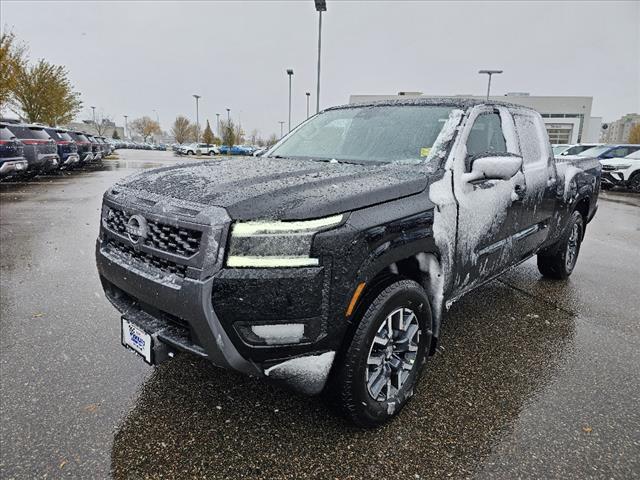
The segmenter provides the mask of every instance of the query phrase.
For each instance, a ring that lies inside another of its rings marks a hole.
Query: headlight
[[[628,164],[620,164],[618,165],[611,165],[617,170],[621,170],[629,168],[632,165]]]
[[[343,219],[343,214],[319,219],[304,221],[260,221],[238,222],[232,226],[229,251],[226,264],[230,267],[243,268],[241,267],[263,268],[294,267],[315,266],[319,264],[319,259],[310,257],[312,240],[315,233],[332,228],[340,224]]]

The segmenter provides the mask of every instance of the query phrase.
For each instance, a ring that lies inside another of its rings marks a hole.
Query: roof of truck
[[[399,97],[395,99],[380,100],[368,102],[354,103],[331,107],[324,110],[361,107],[364,106],[399,106],[403,105],[414,106],[446,106],[457,107],[461,109],[465,109],[479,105],[492,105],[529,110],[534,111],[532,108],[507,102],[492,100],[486,101],[486,100],[463,97]]]

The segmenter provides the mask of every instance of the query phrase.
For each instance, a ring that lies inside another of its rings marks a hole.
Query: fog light
[[[296,323],[289,324],[255,325],[251,326],[251,331],[268,345],[279,345],[300,343],[304,337],[304,324]]]

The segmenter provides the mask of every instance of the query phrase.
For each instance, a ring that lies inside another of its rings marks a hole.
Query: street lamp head
[[[322,11],[326,11],[327,9],[326,4],[326,0],[314,0],[316,11],[320,12]]]
[[[499,74],[503,73],[503,70],[479,70],[478,73],[481,74]]]
[[[197,99],[201,98],[201,96],[196,94],[193,94],[193,97]]]
[[[307,92],[305,93],[308,98],[310,96],[310,92]]]
[[[288,75],[292,75],[294,74],[293,69],[287,69],[286,72]]]

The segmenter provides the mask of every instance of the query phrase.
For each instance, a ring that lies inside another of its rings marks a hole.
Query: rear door
[[[519,193],[518,198],[514,203],[518,211],[517,226],[513,241],[514,257],[517,262],[531,255],[547,239],[549,228],[549,223],[554,212],[556,203],[556,178],[555,161],[550,146],[542,118],[534,111],[517,109],[512,111],[521,153],[523,160],[523,171],[525,178],[525,189]]]

